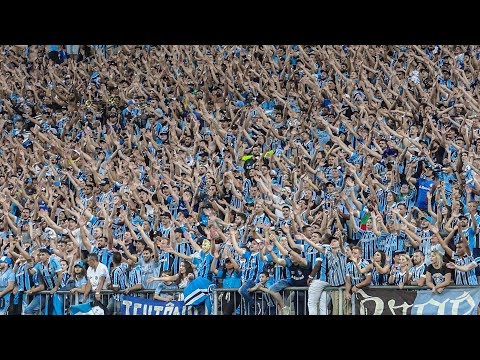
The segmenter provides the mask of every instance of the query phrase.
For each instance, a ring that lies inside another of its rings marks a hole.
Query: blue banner
[[[190,306],[185,306],[183,301],[171,301],[167,302],[163,301],[148,299],[138,297],[124,296],[121,305],[120,311],[121,315],[190,315],[195,313]]]
[[[419,290],[416,297],[411,310],[411,315],[477,315],[477,308],[480,302],[480,288],[450,289],[446,288],[441,294],[433,294],[431,290]]]

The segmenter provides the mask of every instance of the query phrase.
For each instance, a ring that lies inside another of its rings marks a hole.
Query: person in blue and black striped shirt
[[[457,250],[453,251],[443,239],[438,239],[446,254],[454,261],[446,264],[449,269],[455,269],[454,280],[456,285],[472,286],[479,285],[475,273],[475,269],[478,265],[478,264],[471,254],[469,246],[464,236],[455,246]]]
[[[346,301],[351,301],[352,309],[352,313],[355,314],[355,300],[352,295],[356,293],[359,289],[368,286],[371,282],[371,273],[362,274],[360,270],[368,265],[367,261],[361,258],[361,253],[362,249],[358,246],[353,246],[352,249],[351,261],[347,263],[347,269],[345,287],[345,297]],[[347,311],[349,308],[347,305]]]
[[[119,252],[115,252],[112,257],[113,269],[110,274],[111,280],[110,289],[116,293],[112,296],[111,296],[107,305],[107,308],[111,314],[116,315],[120,313],[120,306],[123,299],[123,292],[127,287],[127,271],[128,265],[126,262],[122,262],[122,256]]]
[[[413,266],[409,270],[408,284],[414,286],[418,286],[420,287],[425,285],[426,275],[426,265],[424,260],[425,256],[421,250],[418,249],[414,251],[413,258]]]

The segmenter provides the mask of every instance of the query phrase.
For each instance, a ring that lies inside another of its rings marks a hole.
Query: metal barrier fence
[[[270,295],[260,291],[253,293],[253,306],[248,306],[240,295],[237,289],[215,288],[213,292],[213,298],[212,315],[281,315],[281,310],[274,299]],[[52,295],[47,291],[43,291],[38,298],[38,305],[34,315],[45,315],[50,308],[48,314],[63,315],[69,315],[69,306],[81,303],[82,294],[72,294],[67,291],[59,291],[55,294],[63,299],[61,308],[53,309]],[[351,303],[344,299],[345,287],[327,287],[323,290],[327,296],[328,314],[335,315],[356,315],[359,311],[355,308],[354,299]],[[289,310],[289,315],[308,315],[308,287],[286,287],[282,293],[282,299]],[[100,302],[106,306],[110,303],[115,303],[113,295],[117,294],[110,290],[102,290]],[[183,290],[163,290],[162,294],[172,294],[175,300],[183,300]],[[144,299],[153,299],[154,290],[142,290],[134,293]],[[372,286],[368,288],[376,288],[396,290],[397,286]],[[406,286],[402,289],[409,290],[427,289],[426,287]],[[116,307],[112,308],[115,314],[119,314],[120,306],[120,300],[116,300]],[[467,289],[473,287],[465,286],[452,286],[448,288],[455,289],[463,288]],[[185,312],[187,314],[197,314],[197,310]],[[91,293],[89,299],[94,299]]]

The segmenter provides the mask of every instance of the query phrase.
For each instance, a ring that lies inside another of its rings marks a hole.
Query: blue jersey
[[[373,258],[374,252],[376,251],[377,247],[378,237],[372,231],[359,229],[357,233],[357,238],[359,238],[358,246],[361,246],[362,250],[362,258],[366,259],[370,259]]]
[[[218,269],[217,277],[223,280],[222,284],[223,288],[240,288],[241,286],[241,271],[232,270],[230,273],[227,271],[222,270],[224,269],[220,269],[219,271]]]
[[[188,242],[181,242],[176,244],[176,246],[175,250],[179,253],[184,254],[189,256],[190,255],[194,253],[193,249],[190,243]],[[175,274],[179,272],[179,266],[181,261],[179,257],[174,257],[173,264],[172,263],[173,268],[172,273],[174,273]]]
[[[0,291],[3,291],[11,282],[12,286],[15,282],[15,274],[12,269],[8,267],[5,271],[1,272],[0,273]],[[10,294],[6,294],[1,298],[0,299],[0,315],[2,315],[6,314],[10,304]]]
[[[413,266],[409,269],[410,281],[417,281],[421,278],[425,278],[426,276],[426,265],[424,262],[422,265],[418,266]]]
[[[142,287],[145,289],[154,289],[158,286],[158,281],[154,281],[149,283],[146,281],[150,278],[155,277],[159,277],[161,272],[160,270],[163,264],[162,262],[156,260],[152,257],[148,263],[142,258],[139,258],[138,265],[140,265],[142,272]]]
[[[398,284],[403,283],[405,284],[409,272],[407,271],[402,272],[400,269],[398,269],[394,272],[393,277],[393,284],[396,285],[400,285]]]
[[[142,284],[142,274],[141,267],[138,265],[133,268],[128,270],[127,272],[128,276],[127,279],[127,283],[128,287],[133,287],[133,286],[138,284]],[[128,294],[131,296],[139,296],[139,294],[135,292],[133,292]]]
[[[325,256],[323,253],[319,253],[315,261],[315,267],[318,262],[321,262],[321,266],[318,272],[315,274],[314,279],[326,282],[328,281],[327,274],[327,261]]]
[[[19,292],[29,290],[31,287],[31,279],[27,269],[29,268],[28,264],[26,262],[23,264],[18,266],[16,271],[15,274],[15,279],[18,289]]]
[[[241,257],[247,261],[242,262],[242,284],[249,280],[256,282],[258,283],[259,275],[263,268],[263,262],[260,257],[260,253],[252,254],[250,251],[246,250]]]
[[[475,268],[473,268],[466,272],[455,269],[455,285],[464,285],[469,286],[478,285],[477,278],[475,274]],[[475,267],[479,265],[478,264],[473,257],[468,255],[460,256],[454,253],[452,259],[456,265],[462,266],[466,266],[471,263],[475,263]]]
[[[378,240],[378,246],[376,250],[382,250],[385,252],[387,259],[387,263],[392,264],[395,250],[405,250],[405,239],[406,237],[404,233],[381,233],[381,234]]]
[[[356,285],[360,283],[365,280],[367,275],[371,273],[363,274],[357,269],[357,267],[352,260],[351,262],[348,262],[346,268],[347,272],[346,273],[346,277],[349,277],[352,286]],[[369,263],[364,260],[360,260],[359,264],[361,269],[362,269],[368,265],[368,264]]]
[[[126,263],[121,263],[120,265],[114,268],[111,272],[111,286],[117,290],[121,292],[127,288],[128,278],[127,270],[128,266]],[[122,294],[115,294],[113,295],[115,300],[120,300],[120,295]]]
[[[50,257],[46,265],[40,262],[34,265],[34,270],[40,272],[44,280],[45,286],[45,290],[52,290],[57,282],[58,278],[58,273],[62,271],[61,265],[58,260],[54,257]]]
[[[173,265],[175,260],[175,256],[172,254],[158,249],[158,260],[161,265],[160,266],[160,273],[164,271],[169,271],[173,273]]]
[[[192,263],[196,266],[197,270],[197,277],[203,277],[201,278],[211,279],[210,272],[210,267],[211,263],[214,259],[212,254],[210,252],[206,253],[202,250],[198,252],[196,252],[193,256]]]
[[[427,198],[427,192],[429,192],[431,188],[435,183],[435,180],[429,180],[424,178],[420,178],[416,180],[417,189],[417,198],[415,204],[418,208],[422,210],[426,210],[428,209]]]
[[[371,285],[375,286],[388,285],[388,279],[389,275],[388,273],[382,274],[378,272],[376,267],[374,264],[371,272],[371,276],[372,280]]]
[[[345,284],[347,259],[346,255],[340,251],[337,251],[335,255],[328,247],[325,252],[325,256],[327,263],[327,279],[328,283],[332,286],[341,286]]]

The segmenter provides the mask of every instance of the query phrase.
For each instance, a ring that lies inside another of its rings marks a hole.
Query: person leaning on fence
[[[260,273],[258,282],[252,287],[248,289],[249,293],[261,292],[262,293],[260,298],[254,294],[255,311],[254,313],[250,313],[250,315],[276,315],[276,309],[275,302],[273,299],[272,293],[267,286],[270,276],[269,272],[266,270],[260,271]]]
[[[345,287],[345,300],[347,301],[346,310],[346,314],[355,314],[355,298],[353,295],[360,289],[367,286],[371,284],[371,273],[362,274],[360,270],[368,265],[368,261],[361,259],[361,255],[362,249],[358,246],[352,246],[352,254],[351,261],[347,263],[347,267]],[[347,305],[350,303],[352,305]]]
[[[370,263],[365,267],[360,270],[363,274],[367,273],[371,273],[372,280],[371,285],[376,286],[388,285],[390,266],[387,261],[387,256],[385,252],[381,250],[377,250],[374,254],[373,258],[372,258]]]
[[[410,268],[409,273],[408,284],[412,286],[417,286],[421,287],[425,285],[426,277],[426,265],[424,260],[425,256],[421,250],[418,249],[414,251],[413,258],[413,266]]]
[[[393,266],[390,272],[388,280],[388,284],[398,286],[401,290],[408,282],[409,270],[413,265],[411,261],[409,255],[404,252],[399,255],[399,262],[400,268],[394,268]]]
[[[97,253],[90,253],[87,257],[87,262],[88,266],[87,273],[87,283],[85,288],[84,297],[85,302],[89,297],[90,291],[94,291],[94,298],[97,302],[101,301],[101,289],[107,289],[110,282],[110,276],[108,272],[107,266],[99,262]]]
[[[12,262],[11,258],[7,256],[2,256],[0,259],[0,315],[6,315],[10,304],[11,293],[14,288],[15,284],[15,274],[11,268]]]
[[[128,265],[126,262],[122,262],[122,254],[119,252],[114,252],[112,256],[112,262],[113,268],[110,274],[111,280],[110,288],[114,293],[109,299],[107,306],[107,308],[110,314],[116,315],[120,313],[120,309],[124,294],[123,293],[127,287],[127,283],[128,279],[127,270]]]
[[[214,260],[211,264],[211,272],[216,275],[217,279],[222,279],[222,289],[236,289],[233,291],[221,292],[217,292],[218,300],[220,301],[221,309],[223,315],[234,315],[236,311],[236,308],[240,306],[241,297],[237,290],[241,285],[241,272],[240,267],[233,256],[225,258],[223,266],[219,269],[216,268],[219,256],[218,252],[214,252]]]
[[[38,272],[42,275],[45,286],[45,290],[49,291],[49,295],[41,294],[42,302],[42,309],[45,304],[47,295],[49,297],[48,308],[46,313],[56,315],[63,315],[57,313],[53,305],[52,296],[49,296],[55,294],[60,286],[62,279],[63,275],[63,271],[59,262],[57,258],[52,256],[47,248],[43,247],[39,249],[38,254],[39,261],[29,270],[33,272]]]
[[[162,271],[161,276],[157,278],[153,277],[149,279],[154,279],[154,281],[158,281],[153,297],[153,299],[167,302],[175,299],[175,294],[170,293],[166,293],[162,294],[163,290],[178,290],[179,288],[175,280],[175,276],[172,276],[171,272],[167,270],[168,271]]]
[[[74,295],[78,293],[78,301],[74,301],[75,305],[76,304],[82,303],[84,299],[83,296],[84,295],[87,282],[86,272],[83,261],[78,261],[74,264],[73,273],[73,279],[74,283],[73,288],[70,289],[70,293]]]
[[[432,290],[432,293],[441,293],[445,288],[451,284],[452,278],[452,270],[447,267],[443,260],[443,257],[440,252],[435,250],[430,253],[431,264],[427,267],[426,278],[426,284],[428,288]]]

